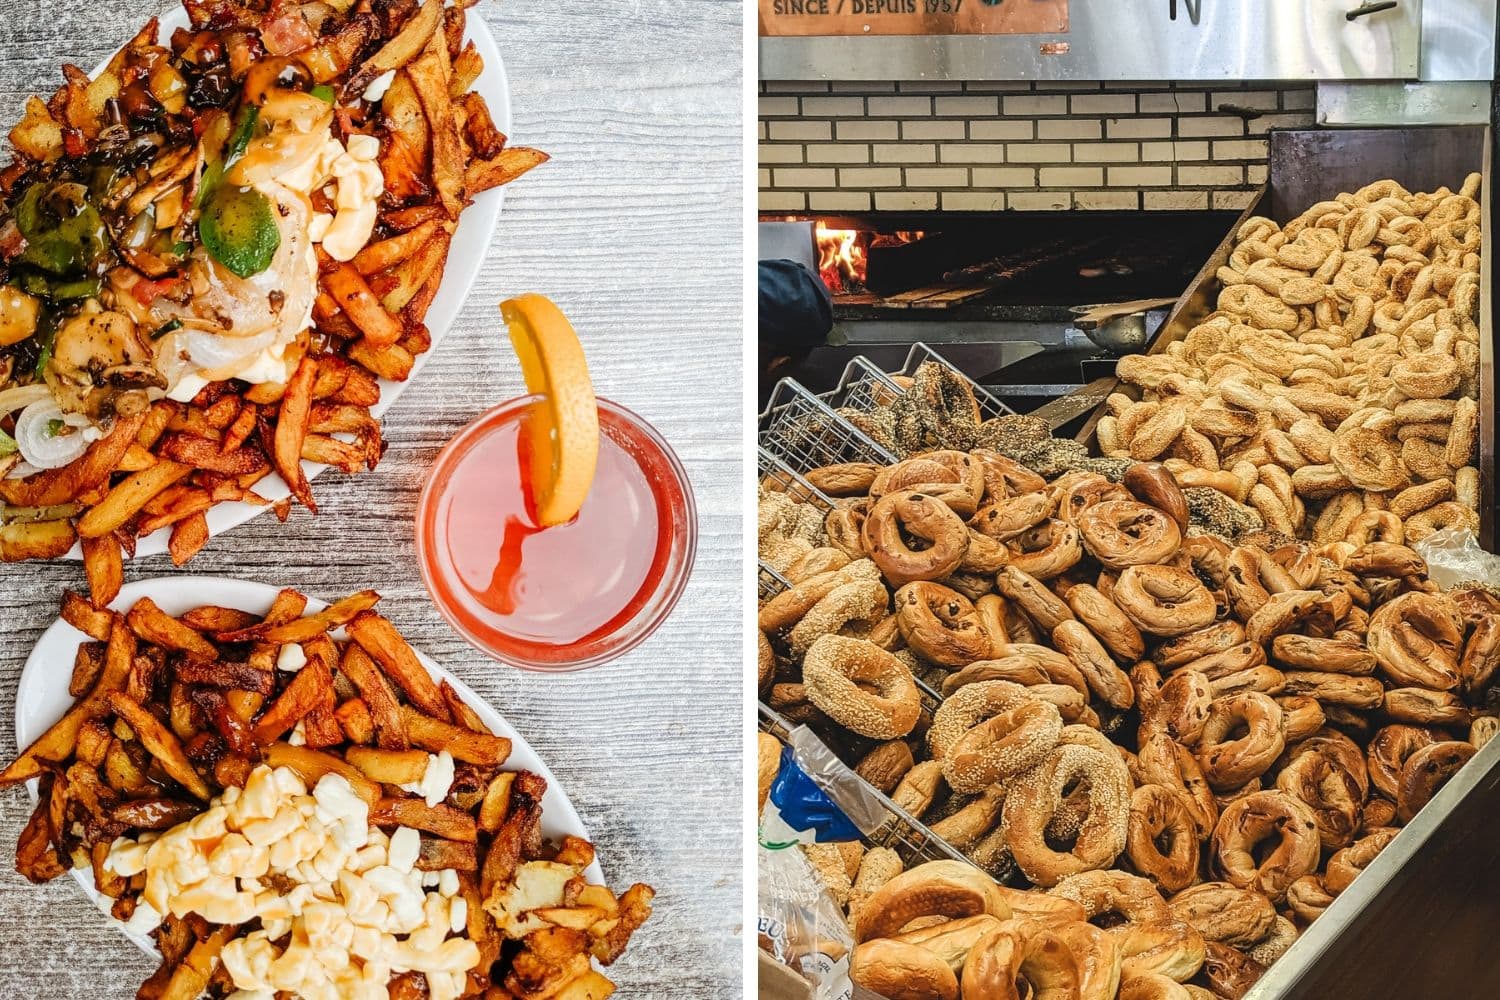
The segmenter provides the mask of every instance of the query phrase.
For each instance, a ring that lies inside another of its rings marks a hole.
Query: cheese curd
[[[405,783],[400,786],[405,791],[423,796],[427,806],[436,806],[447,798],[455,777],[455,766],[454,759],[448,751],[441,751],[437,754],[429,754],[427,764],[422,779],[416,782]]]
[[[240,925],[259,919],[261,928],[227,943],[220,958],[236,989],[232,1000],[272,1000],[279,992],[314,1000],[386,1000],[388,980],[404,971],[424,973],[432,1000],[452,1000],[462,994],[468,973],[481,960],[477,946],[463,935],[468,912],[456,870],[426,873],[416,869],[421,837],[414,829],[399,827],[389,838],[368,823],[368,807],[341,775],[325,775],[311,791],[292,770],[261,765],[252,771],[243,789],[228,788],[199,815],[165,832],[115,840],[104,863],[105,869],[127,878],[144,872],[146,885],[130,926],[144,931],[164,913],[182,917],[193,912],[214,923]],[[424,885],[435,874],[436,886]]]

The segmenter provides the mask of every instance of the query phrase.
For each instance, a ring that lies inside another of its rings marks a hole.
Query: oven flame
[[[816,232],[820,276],[831,293],[840,294],[863,289],[867,271],[867,260],[859,229],[831,229],[818,224]]]

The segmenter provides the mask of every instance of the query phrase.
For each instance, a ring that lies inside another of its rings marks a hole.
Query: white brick
[[[875,208],[879,211],[913,211],[936,210],[938,206],[938,194],[934,192],[876,192],[875,197]]]
[[[899,124],[893,121],[856,120],[854,121],[840,121],[835,123],[835,134],[839,141],[859,140],[868,141],[893,141],[899,139]]]
[[[1042,211],[1067,210],[1071,204],[1071,192],[1011,192],[1007,197],[1008,208],[1020,211]]]
[[[831,137],[831,123],[824,121],[773,121],[768,124],[768,136],[774,140],[815,141],[828,141]]]
[[[902,138],[906,140],[918,140],[941,141],[962,140],[966,138],[966,122],[951,120],[919,120],[902,122]]]
[[[808,117],[862,117],[865,113],[865,98],[857,96],[842,96],[838,97],[804,97],[801,102],[802,114]]]
[[[1203,166],[1193,166],[1183,165],[1178,167],[1178,183],[1183,186],[1236,186],[1242,184],[1244,180],[1243,169],[1238,166],[1227,165]]]
[[[1013,80],[999,81],[971,81],[965,83],[966,92],[996,92],[1000,93],[1011,92],[1029,92],[1033,90],[1033,86],[1030,82]]]
[[[905,182],[907,187],[966,187],[969,183],[969,169],[959,167],[938,167],[936,168],[906,168],[905,173]]]
[[[997,167],[983,168],[977,167],[972,170],[972,183],[974,187],[1029,188],[1037,186],[1036,169],[1025,167]]]
[[[811,144],[805,147],[805,161],[812,164],[833,163],[843,164],[848,163],[861,164],[870,162],[871,155],[869,145],[849,143],[836,143],[832,144]]]
[[[925,116],[931,114],[932,102],[931,97],[905,96],[897,97],[872,97],[868,99],[868,113],[872,116]]]
[[[1060,163],[1065,163],[1071,160],[1073,147],[1065,144],[1035,143],[1014,143],[1006,146],[1007,162]]]
[[[757,128],[757,141],[764,141],[767,137],[767,127],[765,121],[759,121]]]
[[[758,115],[763,117],[776,116],[794,116],[799,114],[799,103],[797,97],[761,96],[758,100]]]
[[[1146,142],[1141,145],[1141,160],[1149,162],[1158,161],[1203,161],[1209,159],[1209,144],[1205,141],[1182,141]]]
[[[1240,107],[1269,111],[1277,110],[1279,106],[1279,96],[1277,91],[1214,91],[1210,96],[1211,105],[1217,109],[1220,105],[1228,104]]]
[[[1246,173],[1246,182],[1250,184],[1264,184],[1268,178],[1268,168],[1266,164],[1248,164],[1245,169]]]
[[[1084,187],[1101,186],[1104,182],[1104,167],[1042,167],[1039,172],[1040,186],[1045,187]]]
[[[1099,139],[1101,135],[1101,123],[1094,119],[1044,119],[1036,122],[1037,138],[1047,140],[1055,139],[1062,140],[1080,140]]]
[[[1136,109],[1135,94],[1088,94],[1071,97],[1070,105],[1072,114],[1127,114],[1134,113]]]
[[[897,83],[890,81],[832,81],[830,90],[836,94],[864,94],[895,93]]]
[[[813,211],[830,212],[862,212],[869,211],[871,207],[871,196],[868,192],[845,191],[819,192],[808,193],[808,208]]]
[[[1168,166],[1110,166],[1107,172],[1109,186],[1166,186],[1172,184],[1173,169]]]
[[[1006,195],[999,192],[966,192],[942,192],[941,204],[944,211],[1002,211],[1006,206]]]
[[[930,144],[877,144],[873,146],[874,161],[880,163],[931,163],[936,161],[936,147]]]
[[[1039,89],[1050,92],[1063,91],[1076,92],[1076,91],[1097,92],[1102,88],[1099,81],[1050,81],[1039,84]]]
[[[1007,96],[1003,98],[1003,111],[1006,116],[1062,115],[1067,113],[1067,98],[1063,96],[1049,96],[1032,95],[1028,96]]]
[[[1209,205],[1209,193],[1204,191],[1170,191],[1166,192],[1148,191],[1143,193],[1143,207],[1147,210],[1206,210]]]
[[[773,172],[773,182],[776,187],[797,188],[831,188],[836,186],[836,177],[834,169],[820,168],[776,168]]]
[[[1006,146],[980,143],[969,143],[965,144],[943,144],[942,149],[942,160],[946,163],[975,163],[996,164],[1005,162]],[[1013,144],[1010,149],[1016,148]]]
[[[807,94],[826,93],[829,89],[829,83],[820,81],[767,81],[762,84],[765,93],[772,94]]]
[[[1002,141],[1031,139],[1033,135],[1033,122],[1023,119],[1012,119],[1010,120],[977,120],[969,122],[969,137],[974,140],[995,140]]]
[[[1133,139],[1166,138],[1172,136],[1172,119],[1126,118],[1128,119],[1109,119],[1106,123],[1106,130],[1109,138]]]
[[[1267,155],[1267,148],[1268,144],[1266,140],[1232,140],[1230,141],[1217,141],[1213,143],[1212,155],[1215,160],[1232,159],[1265,159]]]
[[[1176,114],[1202,112],[1207,108],[1206,95],[1202,93],[1176,91],[1172,92],[1141,94],[1138,98],[1138,109],[1141,114],[1153,114],[1157,113]]]
[[[757,182],[759,188],[766,188],[771,186],[771,171],[767,168],[759,168],[757,171]]]
[[[803,146],[793,144],[783,144],[763,143],[758,146],[758,159],[761,164],[799,164],[804,162]]]
[[[1178,118],[1177,125],[1177,133],[1179,137],[1189,138],[1194,137],[1239,136],[1245,134],[1245,122],[1237,117],[1189,117]]]
[[[1315,108],[1316,100],[1316,90],[1309,88],[1283,91],[1281,95],[1281,107],[1286,110],[1305,110],[1310,111]]]
[[[939,97],[935,99],[935,114],[942,116],[959,116],[970,117],[993,116],[999,112],[999,99],[993,96],[968,95],[959,97]]]
[[[840,187],[848,189],[864,189],[886,187],[900,187],[902,180],[901,169],[894,167],[880,167],[878,168],[844,168],[839,170]]]
[[[1080,210],[1136,210],[1140,207],[1138,193],[1130,191],[1081,191],[1074,194],[1073,207]]]
[[[920,81],[903,81],[898,84],[898,89],[904,93],[960,93],[963,89],[963,81],[951,80],[922,80]]]
[[[1256,196],[1257,192],[1251,191],[1214,191],[1212,195],[1212,207],[1217,210],[1227,209],[1232,210],[1239,210],[1248,207]]]
[[[1138,143],[1078,143],[1073,145],[1073,158],[1075,162],[1136,162],[1141,158]]]
[[[758,210],[766,212],[800,211],[806,208],[805,196],[799,192],[776,192],[760,191],[758,197]]]

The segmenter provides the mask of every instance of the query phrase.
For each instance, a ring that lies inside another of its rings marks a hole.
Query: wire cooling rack
[[[863,791],[879,802],[890,816],[872,833],[864,835],[869,846],[882,846],[892,849],[903,859],[906,869],[929,861],[948,860],[969,861],[963,855],[850,769],[849,776],[861,784]],[[759,728],[787,744],[792,725],[778,713],[762,703],[759,707]]]
[[[821,466],[852,462],[864,462],[881,465],[895,464],[896,456],[850,424],[819,398],[793,379],[782,379],[773,389],[768,406],[759,419],[759,439],[761,447],[773,455],[787,468],[802,475]]]
[[[904,390],[867,357],[861,355],[855,357],[847,364],[837,387],[821,397],[835,410],[846,408],[866,412],[888,405]]]
[[[803,503],[811,504],[817,508],[825,518],[834,507],[833,501],[788,467],[764,447],[759,447],[758,452],[758,471],[761,484],[772,484],[783,493]],[[758,598],[763,603],[791,587],[790,582],[771,566],[760,560],[758,566]]]
[[[763,603],[791,588],[791,584],[775,570],[762,561],[758,561],[758,600]]]

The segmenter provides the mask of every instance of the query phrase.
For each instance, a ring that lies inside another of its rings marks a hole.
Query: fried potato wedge
[[[212,791],[190,762],[175,734],[165,726],[147,709],[123,692],[115,691],[108,694],[108,703],[111,709],[130,726],[142,743],[171,778],[196,797],[205,800],[211,798]]]
[[[81,546],[85,573],[92,601],[98,606],[103,607],[115,600],[119,593],[123,582],[123,561],[119,541],[112,536],[83,539]]]
[[[432,834],[443,839],[470,842],[477,840],[477,829],[474,818],[467,813],[442,803],[430,807],[420,798],[381,798],[370,813],[370,824],[377,826],[388,827],[405,826]]]
[[[437,685],[420,661],[416,654],[390,621],[373,612],[367,611],[354,617],[347,625],[348,634],[378,662],[386,674],[422,712],[432,717],[432,721],[449,719],[448,710]],[[407,713],[408,725],[411,717],[420,713]]]
[[[149,598],[142,598],[127,612],[126,621],[140,639],[168,649],[177,650],[191,657],[210,660],[217,659],[218,648],[201,634],[164,612]]]
[[[148,501],[168,487],[182,480],[194,471],[192,467],[171,461],[160,461],[149,468],[132,474],[111,489],[104,499],[90,508],[78,522],[78,532],[83,537],[101,537],[118,529],[143,508]]]
[[[313,614],[288,622],[275,623],[268,621],[256,623],[240,629],[218,633],[215,637],[221,642],[259,641],[278,644],[306,642],[345,625],[355,617],[375,606],[381,596],[373,590],[364,590],[344,598]]]
[[[51,559],[63,556],[72,548],[78,537],[73,524],[66,520],[10,523],[0,528],[0,561],[13,562],[34,559]]]

